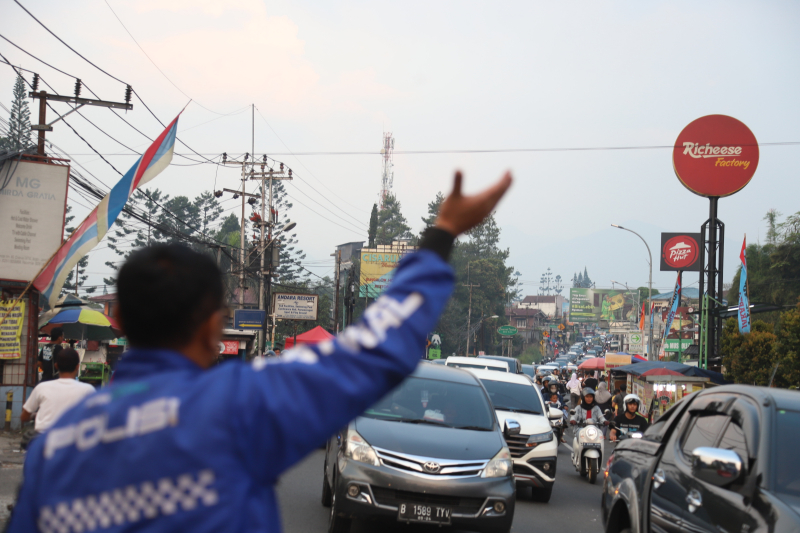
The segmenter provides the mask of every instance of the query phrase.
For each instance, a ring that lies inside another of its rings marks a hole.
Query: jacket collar
[[[114,374],[114,382],[144,378],[156,374],[179,371],[201,372],[202,368],[182,354],[173,350],[163,349],[152,349],[134,348],[126,352],[119,362]]]

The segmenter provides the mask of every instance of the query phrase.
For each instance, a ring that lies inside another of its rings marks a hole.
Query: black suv
[[[757,531],[800,531],[800,457],[796,452],[800,436],[800,393],[795,391],[728,384],[688,396],[668,411],[642,435],[620,441],[608,461],[603,488],[602,509],[606,532],[677,532],[681,531],[746,533]]]

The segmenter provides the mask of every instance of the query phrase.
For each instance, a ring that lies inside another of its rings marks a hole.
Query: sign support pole
[[[708,298],[701,298],[701,315],[706,317],[705,332],[706,338],[705,361],[707,369],[709,359],[713,359],[718,356],[719,336],[722,329],[722,319],[718,316],[717,305],[718,301],[723,299],[724,223],[717,218],[719,197],[709,197],[709,219],[700,227],[704,243],[701,247],[701,260],[703,267],[699,281],[700,295],[707,294]]]

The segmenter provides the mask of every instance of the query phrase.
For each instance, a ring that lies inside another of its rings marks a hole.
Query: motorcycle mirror
[[[570,416],[571,415],[575,415],[575,411],[576,413],[575,409],[573,409],[569,411]]]
[[[610,409],[606,409],[604,413],[604,417],[608,418],[614,415]]]

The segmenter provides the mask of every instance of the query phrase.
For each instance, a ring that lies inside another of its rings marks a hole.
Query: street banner
[[[21,335],[25,314],[25,308],[26,302],[21,301],[15,304],[11,299],[7,301],[0,301],[0,316],[8,315],[0,326],[0,359],[17,359],[21,357]]]
[[[642,304],[640,318],[639,325],[639,329],[640,331],[644,331],[645,327],[645,303],[643,302]]]
[[[740,255],[741,264],[738,310],[738,325],[740,333],[749,333],[751,324],[750,313],[749,295],[747,279],[746,246],[746,237],[745,235]]]
[[[111,190],[55,253],[33,283],[36,288],[48,301],[51,308],[55,306],[66,278],[73,267],[102,240],[123,209],[130,197],[136,189],[150,181],[168,167],[172,159],[177,129],[179,114],[164,130],[137,161],[114,186]]]
[[[359,297],[377,298],[384,292],[390,283],[400,261],[404,256],[416,251],[416,247],[401,245],[387,245],[369,249],[365,248],[360,251],[360,280]]]
[[[578,288],[570,288],[569,321],[581,323],[597,323],[602,320],[612,322],[620,322],[624,321],[636,323],[636,301],[637,291]]]
[[[667,337],[670,333],[672,322],[680,304],[681,296],[681,284],[682,272],[678,271],[678,275],[670,304],[670,310],[665,320],[664,331],[661,344],[660,357],[663,357],[665,350]]]

